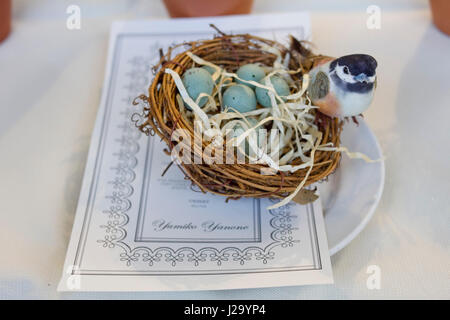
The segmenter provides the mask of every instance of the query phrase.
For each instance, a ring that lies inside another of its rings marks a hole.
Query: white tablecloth
[[[450,134],[448,122],[450,118],[450,37],[441,33],[432,25],[427,0],[376,1],[381,9],[381,30],[368,30],[366,9],[373,1],[282,1],[256,0],[253,13],[301,10],[311,10],[314,42],[321,52],[337,56],[353,52],[370,53],[378,59],[378,88],[373,106],[366,114],[366,119],[378,137],[386,156],[386,183],[383,197],[374,217],[365,230],[347,247],[332,258],[336,285],[239,290],[173,293],[90,293],[58,294],[55,288],[60,277],[73,219],[92,130],[100,97],[110,22],[117,19],[164,18],[168,15],[159,0],[76,1],[81,8],[81,30],[69,31],[66,27],[66,8],[74,1],[14,1],[13,31],[8,40],[0,44],[0,223],[0,298],[101,298],[222,299],[387,298],[450,298],[449,216],[450,212]],[[370,291],[366,284],[369,265],[379,266],[381,273],[381,288]]]

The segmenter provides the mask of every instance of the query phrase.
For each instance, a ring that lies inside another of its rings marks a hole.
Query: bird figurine
[[[372,56],[364,54],[353,54],[340,57],[336,59],[328,57],[316,60],[311,70],[309,71],[310,81],[307,91],[310,98],[313,104],[318,107],[320,112],[331,117],[352,117],[356,123],[355,116],[359,115],[369,107],[373,99],[374,93],[376,86],[376,72],[377,62]]]

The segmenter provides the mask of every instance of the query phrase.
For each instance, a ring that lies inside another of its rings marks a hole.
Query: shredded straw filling
[[[272,66],[263,66],[268,73],[265,79],[264,85],[254,81],[247,81],[230,72],[189,52],[186,54],[197,64],[211,67],[216,71],[211,75],[216,87],[211,95],[202,94],[194,101],[188,94],[178,73],[169,68],[165,68],[165,73],[170,74],[178,89],[177,101],[182,115],[193,119],[194,123],[199,123],[200,131],[208,141],[223,142],[228,130],[240,125],[244,131],[238,136],[226,142],[242,149],[242,143],[246,138],[251,151],[246,157],[255,163],[264,164],[274,170],[285,172],[294,172],[300,169],[308,169],[305,176],[294,191],[279,202],[267,208],[272,209],[285,205],[295,197],[305,184],[314,165],[315,151],[345,152],[350,158],[359,158],[369,162],[375,161],[363,154],[350,152],[344,147],[335,147],[332,143],[320,144],[322,140],[322,133],[314,122],[314,115],[308,111],[317,107],[312,105],[306,93],[309,82],[308,74],[303,75],[302,82],[298,89],[290,75],[300,72],[297,70],[289,70],[285,61],[289,60],[289,57],[282,58],[280,51],[273,47],[267,45],[262,47],[262,50],[275,54],[276,58]],[[222,100],[222,89],[233,84],[230,80],[234,79],[268,90],[272,108],[261,108],[247,113],[231,112],[226,112],[230,109],[221,110]],[[295,89],[294,93],[282,97],[278,95],[269,79],[274,75],[278,75],[282,77]],[[272,129],[279,129],[269,131],[269,147],[263,148],[259,146],[257,131],[260,126],[272,121]],[[251,125],[245,117],[252,116],[258,121],[257,125]],[[208,100],[204,107],[199,107],[199,100],[206,96]],[[303,160],[301,164],[295,165],[290,164],[293,160],[299,158]],[[192,111],[185,109],[184,103],[188,105]]]

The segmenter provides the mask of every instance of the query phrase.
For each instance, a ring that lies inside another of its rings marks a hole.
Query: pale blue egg
[[[204,93],[210,95],[213,93],[214,83],[211,76],[209,72],[204,69],[200,68],[190,68],[183,74],[182,79],[184,85],[190,97],[195,101],[201,93]],[[205,105],[208,100],[207,96],[200,99],[199,106],[201,107]],[[190,110],[192,109],[188,106],[185,106]]]
[[[226,89],[223,95],[223,104],[222,108],[229,107],[234,109],[241,113],[249,112],[256,109],[256,99],[254,91],[247,86],[239,84],[230,86]]]
[[[282,78],[278,76],[275,75],[270,78],[270,80],[275,90],[279,96],[288,96],[290,93],[290,91],[288,83]],[[268,94],[268,90],[258,87],[257,87],[255,91],[258,103],[265,107],[272,107],[272,106],[269,95]],[[265,85],[265,78],[261,80],[260,81],[261,84]],[[284,97],[283,100],[285,100]]]
[[[212,67],[207,65],[203,65],[201,68],[207,71],[212,75],[215,73],[216,69]]]
[[[251,81],[259,82],[265,75],[264,71],[261,67],[256,64],[247,64],[242,66],[238,69],[236,73],[238,77],[244,80]],[[255,89],[254,85],[237,80],[238,83],[244,84],[248,86],[253,89]]]
[[[214,68],[210,66],[205,65],[201,67],[203,69],[209,72],[211,76],[215,73],[217,69]],[[216,79],[215,83],[218,84],[220,80],[220,76]]]

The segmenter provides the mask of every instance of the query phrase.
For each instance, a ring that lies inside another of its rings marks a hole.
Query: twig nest
[[[282,96],[288,96],[290,93],[289,85],[287,83],[284,79],[275,75],[270,77],[270,81],[277,95],[281,97],[285,101],[286,99]],[[267,89],[257,87],[255,91],[256,92],[256,96],[258,103],[265,107],[271,107],[272,103]],[[263,86],[266,82],[266,78],[263,79],[259,81]]]
[[[191,153],[184,153],[191,161],[175,161],[188,179],[202,191],[224,196],[230,199],[237,199],[241,197],[265,198],[269,197],[284,199],[273,206],[280,206],[290,201],[302,188],[325,178],[337,168],[340,159],[339,140],[342,124],[340,120],[321,115],[325,119],[319,127],[316,122],[317,108],[311,104],[306,92],[309,80],[308,73],[317,56],[313,55],[299,58],[300,52],[274,41],[246,34],[217,36],[212,39],[180,44],[169,49],[154,69],[156,73],[148,92],[148,97],[141,95],[145,102],[142,111],[134,121],[140,130],[147,134],[155,133],[167,144],[169,152],[175,160],[182,156],[176,151],[181,147],[190,146]],[[223,139],[228,129],[234,128],[238,123],[241,127],[241,134],[237,133],[235,141],[238,149],[244,139],[248,140],[249,148],[244,144],[244,151],[249,154],[241,163],[232,145],[229,153],[229,138]],[[254,82],[256,93],[247,85],[265,72],[272,77],[266,83],[264,77]],[[180,128],[185,133],[182,140],[175,138]],[[195,137],[196,132],[206,137],[197,143]],[[264,135],[255,129],[256,125],[266,130]],[[218,145],[224,152],[210,151]],[[207,161],[213,156],[223,162]],[[254,145],[258,156],[251,156]],[[262,74],[255,66],[264,66]],[[246,84],[232,84],[235,79]],[[256,143],[255,134],[261,143]],[[186,110],[186,103],[191,107]]]
[[[247,86],[240,84],[235,84],[237,85],[232,85],[226,89],[223,95],[223,106],[226,108],[231,108],[230,112],[231,111],[237,111],[241,113],[244,113],[252,111],[256,109],[256,97],[254,91]]]
[[[205,93],[203,94],[211,95],[214,87],[214,83],[212,79],[211,74],[206,70],[202,68],[189,68],[183,75],[182,81],[190,97],[195,101],[196,101],[200,94]],[[208,99],[206,96],[199,99],[198,105],[201,107],[205,105]],[[191,107],[185,106],[189,109]]]
[[[259,65],[255,64],[247,64],[242,66],[238,69],[236,73],[239,78],[248,81],[253,81],[258,82],[263,78],[265,77],[265,73],[264,71]],[[254,90],[255,89],[255,85],[248,83],[246,83],[238,79],[237,82],[248,86],[252,89]]]

